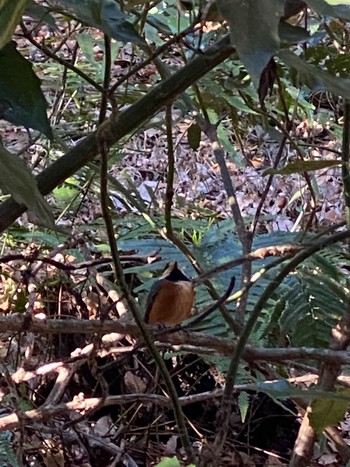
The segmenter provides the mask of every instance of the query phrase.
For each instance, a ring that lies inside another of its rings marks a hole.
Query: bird
[[[162,275],[152,286],[147,299],[145,317],[145,322],[149,324],[161,324],[167,327],[172,327],[177,325],[189,316],[191,312],[194,300],[195,294],[193,283],[182,271],[179,267],[177,262],[170,262],[167,266]]]

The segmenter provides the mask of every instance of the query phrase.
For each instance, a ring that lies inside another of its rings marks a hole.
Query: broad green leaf
[[[26,230],[26,232],[22,232],[16,233],[16,238],[22,239],[25,241],[33,242],[37,242],[46,247],[52,249],[57,248],[58,246],[66,241],[66,234],[62,235],[57,229],[53,232],[47,230],[43,231],[43,230],[30,231]],[[78,255],[78,250],[75,250],[75,255]],[[27,297],[25,297],[25,305],[27,302]]]
[[[54,217],[51,208],[39,191],[35,178],[25,164],[20,158],[6,150],[2,144],[0,144],[0,188],[3,193],[7,194],[11,194],[16,202],[25,206],[36,215],[40,224],[53,229],[55,228]]]
[[[295,388],[288,381],[284,380],[269,382],[261,383],[257,383],[256,385],[258,389],[274,398],[284,398],[289,397]]]
[[[52,134],[46,112],[47,104],[40,87],[40,81],[33,71],[32,66],[17,50],[14,42],[9,42],[0,52],[0,118],[7,120],[16,125],[21,125],[38,130],[50,138],[52,138]]]
[[[25,14],[29,16],[40,23],[44,23],[50,26],[54,30],[58,30],[55,19],[50,13],[50,9],[42,5],[38,4],[33,1],[28,1],[25,10]]]
[[[217,0],[217,4],[220,12],[227,21],[230,27],[230,32],[232,44],[236,47],[239,56],[251,77],[255,85],[258,86],[261,73],[273,55],[278,52],[280,44],[278,29],[280,20],[284,13],[284,1],[278,0]]]
[[[170,35],[171,34],[171,30],[168,26],[167,24],[166,24],[154,15],[148,15],[147,18],[147,23],[151,26],[153,27],[159,32]]]
[[[233,107],[238,110],[254,115],[258,115],[259,114],[255,111],[249,108],[249,107],[240,96],[230,95],[229,96],[227,93],[223,95],[223,98]]]
[[[174,457],[167,457],[162,459],[161,462],[156,465],[156,467],[180,467],[181,465],[178,459],[177,459],[175,455]],[[187,467],[195,467],[193,466],[195,465],[191,464]]]
[[[250,400],[248,393],[244,391],[243,391],[239,394],[238,399],[238,404],[240,412],[241,418],[242,423],[245,423],[247,414],[248,412]]]
[[[320,14],[325,16],[329,16],[341,18],[350,21],[350,11],[349,2],[345,1],[336,2],[331,0],[326,1],[324,0],[307,0],[308,5],[314,10]]]
[[[191,148],[195,150],[198,149],[200,143],[201,137],[201,129],[199,125],[195,123],[196,124],[191,125],[188,130],[188,142]]]
[[[262,175],[278,174],[283,175],[287,175],[297,173],[301,173],[332,167],[341,165],[341,162],[336,160],[328,160],[308,161],[299,160],[291,162],[289,165],[288,163],[283,169],[275,169],[271,168],[264,171]]]
[[[76,18],[85,24],[99,29],[109,36],[121,42],[130,42],[142,45],[146,44],[139,35],[131,22],[127,21],[127,15],[120,10],[117,3],[113,0],[57,0],[61,5]]]
[[[325,428],[329,426],[337,426],[339,422],[343,420],[347,411],[349,405],[349,401],[333,400],[326,399],[320,398],[316,398],[311,404],[312,411],[308,415],[309,420],[312,427],[318,435],[322,432]],[[349,391],[342,390],[342,394],[350,396]]]
[[[11,40],[14,30],[19,22],[26,5],[27,0],[0,0],[0,50]]]
[[[82,32],[77,36],[77,40],[82,51],[91,66],[92,65],[95,69],[99,68],[100,70],[102,69],[100,61],[97,61],[93,51],[93,48],[96,41],[96,39],[89,33]]]
[[[281,50],[279,53],[279,57],[287,66],[295,68],[298,72],[298,78],[311,89],[315,91],[328,91],[345,98],[350,99],[350,79],[346,79],[333,76],[314,65],[307,63],[296,55],[288,50]]]

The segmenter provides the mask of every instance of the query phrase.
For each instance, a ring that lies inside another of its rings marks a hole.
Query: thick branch
[[[118,121],[111,124],[111,139],[110,144],[114,144],[156,114],[166,104],[170,102],[208,72],[231,55],[233,50],[229,40],[229,36],[227,36],[205,52],[200,54],[180,70],[154,88],[144,97],[120,114]],[[37,176],[38,186],[43,195],[49,194],[53,189],[94,159],[98,152],[96,132],[85,138],[72,149]],[[18,204],[11,198],[0,205],[0,233],[7,228],[26,210],[25,206]]]
[[[62,320],[50,319],[43,321],[29,318],[24,314],[7,316],[0,316],[0,332],[20,332],[28,331],[40,334],[70,334],[75,333],[104,335],[112,333],[129,334],[135,337],[139,336],[139,330],[136,324],[132,324],[119,321],[100,321],[73,319]],[[350,356],[348,352],[325,349],[305,348],[255,348],[246,344],[242,356],[245,361],[250,362],[257,360],[261,360],[279,362],[289,360],[313,360],[329,362],[336,364],[350,364]],[[214,352],[221,355],[232,355],[237,345],[230,339],[218,338],[199,333],[181,332],[165,334],[162,330],[158,335],[154,332],[154,340],[176,346],[191,347],[192,352],[196,351],[195,346],[210,353]]]

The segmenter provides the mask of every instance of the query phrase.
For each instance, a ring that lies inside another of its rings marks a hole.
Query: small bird
[[[145,323],[160,323],[166,326],[175,326],[185,319],[190,315],[195,295],[195,293],[192,281],[184,274],[178,266],[177,262],[170,262],[167,266],[162,275],[153,285],[148,296],[146,308],[145,319]]]

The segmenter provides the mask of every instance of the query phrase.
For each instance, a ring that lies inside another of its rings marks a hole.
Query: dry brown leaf
[[[127,371],[124,376],[124,382],[125,388],[127,393],[145,393],[147,388],[147,385],[143,379],[131,371]]]

